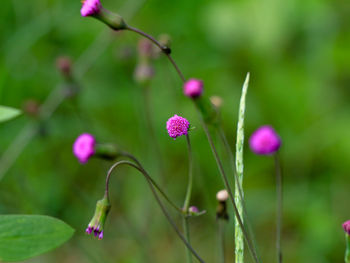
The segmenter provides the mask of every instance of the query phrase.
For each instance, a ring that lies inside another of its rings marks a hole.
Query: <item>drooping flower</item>
[[[190,124],[187,119],[177,115],[174,115],[174,116],[168,119],[166,126],[169,136],[175,139],[179,136],[186,135],[188,134],[188,131]]]
[[[89,159],[89,158],[95,154],[95,150],[96,140],[91,134],[85,133],[79,136],[75,141],[73,145],[73,152],[74,154],[78,159],[81,163],[86,163]]]
[[[186,82],[185,83],[183,87],[184,93],[187,97],[194,98],[200,97],[203,91],[203,81],[196,79],[191,79]]]
[[[104,198],[98,201],[97,202],[95,211],[94,215],[92,219],[88,225],[86,232],[88,234],[94,233],[94,236],[99,238],[97,239],[102,239],[103,237],[104,226],[106,218],[110,210],[110,205],[107,197],[104,197]]]
[[[277,133],[275,131],[271,126],[265,125],[267,126],[262,126],[255,131],[251,136],[249,142],[251,150],[255,153],[261,155],[270,155],[276,152],[280,148],[281,144],[281,140]]]
[[[344,231],[349,235],[350,235],[350,220],[349,220],[345,222],[344,222],[342,226],[343,226]]]
[[[100,0],[83,0],[82,2],[81,15],[85,17],[87,16],[91,16],[95,15],[99,13],[102,7]]]
[[[219,202],[224,202],[228,200],[229,196],[229,195],[226,189],[222,190],[221,189],[218,193],[217,191],[216,198]]]

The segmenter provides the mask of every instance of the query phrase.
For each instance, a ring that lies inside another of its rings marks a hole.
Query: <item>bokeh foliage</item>
[[[112,141],[138,156],[158,181],[162,181],[167,191],[180,205],[183,201],[187,179],[187,157],[184,137],[174,141],[166,135],[165,121],[175,113],[185,116],[196,128],[191,134],[195,156],[195,182],[193,204],[208,211],[206,215],[192,220],[193,246],[210,262],[215,262],[215,193],[223,187],[207,142],[193,106],[182,94],[180,81],[166,59],[161,56],[155,63],[156,75],[152,83],[153,118],[166,169],[166,179],[157,175],[158,165],[145,123],[141,88],[133,80],[132,76],[136,61],[136,48],[139,37],[130,32],[114,33],[93,19],[79,17],[80,2],[67,0],[5,0],[0,6],[0,104],[20,108],[30,98],[42,103],[49,93],[64,81],[55,67],[55,59],[61,55],[69,55],[75,63],[74,71],[80,86],[80,92],[77,98],[65,101],[48,121],[40,124],[40,132],[30,142],[0,183],[0,210],[2,214],[14,213],[45,214],[60,218],[77,229],[75,236],[68,244],[56,251],[40,257],[31,262],[184,262],[184,249],[161,214],[141,176],[127,168],[120,169],[112,180],[112,210],[107,222],[104,241],[94,240],[84,234],[84,230],[93,212],[95,201],[102,197],[105,174],[111,163],[94,159],[82,167],[72,155],[72,142],[82,132],[94,133],[100,142]],[[272,124],[283,138],[282,157],[284,168],[284,195],[285,201],[283,239],[285,262],[342,262],[344,243],[341,223],[350,218],[348,200],[350,181],[349,99],[350,67],[350,6],[347,0],[283,0],[227,0],[179,1],[143,0],[119,1],[104,0],[104,6],[123,15],[129,23],[154,35],[168,33],[172,38],[173,55],[187,77],[196,77],[205,80],[205,96],[218,95],[224,98],[222,112],[225,129],[233,148],[241,87],[247,70],[252,74],[247,98],[246,139],[260,124]],[[272,158],[254,156],[246,147],[245,152],[245,192],[247,206],[263,262],[274,261],[275,190]],[[36,121],[26,115],[1,125],[0,153],[3,153],[27,123]],[[227,227],[227,259],[232,261],[233,234],[232,221]]]

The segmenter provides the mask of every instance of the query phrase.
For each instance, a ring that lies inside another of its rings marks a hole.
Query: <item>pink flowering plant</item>
[[[110,30],[105,35],[113,39],[133,34],[139,37],[138,44],[130,37],[131,50],[120,46],[109,58],[121,60],[124,68],[112,67],[108,70],[100,69],[102,63],[92,63],[101,80],[110,72],[133,82],[130,86],[120,86],[119,101],[124,100],[124,89],[135,87],[132,100],[128,98],[124,102],[131,105],[132,110],[110,110],[97,115],[81,114],[80,101],[85,85],[94,87],[90,91],[95,97],[89,102],[93,107],[95,101],[101,101],[106,108],[116,103],[102,84],[98,87],[95,82],[88,83],[81,72],[75,68],[76,64],[86,66],[85,73],[91,65],[84,56],[77,62],[66,56],[58,57],[56,64],[62,82],[43,103],[32,99],[24,103],[23,111],[34,124],[28,128],[14,145],[24,148],[7,150],[8,157],[0,168],[0,180],[11,166],[11,155],[16,159],[35,134],[45,138],[50,134],[48,122],[61,103],[68,103],[76,118],[71,127],[79,131],[66,133],[70,145],[59,144],[56,148],[67,149],[65,155],[55,155],[55,164],[59,172],[74,174],[74,169],[81,169],[86,177],[76,176],[74,183],[61,186],[59,178],[50,178],[42,184],[53,184],[58,192],[68,192],[80,208],[76,222],[63,222],[59,217],[66,219],[73,210],[59,204],[51,205],[54,192],[42,191],[46,198],[38,199],[37,203],[49,203],[46,214],[53,214],[58,217],[39,215],[0,215],[0,261],[9,262],[26,260],[38,256],[54,249],[69,241],[75,231],[69,224],[75,224],[77,238],[70,245],[82,240],[88,244],[84,251],[102,262],[108,260],[104,255],[116,253],[122,254],[116,261],[123,261],[124,253],[132,253],[132,259],[136,262],[158,262],[232,262],[239,263],[288,262],[284,258],[291,227],[284,223],[284,206],[290,203],[284,201],[284,185],[282,167],[284,152],[291,146],[279,122],[271,118],[269,124],[264,124],[263,114],[247,125],[249,106],[248,88],[251,80],[251,74],[245,71],[239,78],[242,83],[240,98],[229,99],[217,94],[211,95],[211,83],[201,74],[204,79],[188,76],[173,54],[181,51],[175,39],[173,44],[169,35],[165,34],[155,37],[132,25],[133,21],[107,8],[112,2],[97,0],[82,0],[80,10],[75,12],[83,25],[89,18],[92,23],[101,24],[99,30]],[[177,247],[175,243],[168,243],[163,247],[153,245],[147,238],[153,234],[151,225],[158,224],[161,219],[167,222],[168,238],[174,236],[182,246],[176,256],[168,255],[168,246]],[[153,86],[160,74],[167,74],[168,67],[160,66],[162,56],[178,78],[173,91],[169,83],[161,83],[165,95],[160,99]],[[253,158],[266,164],[266,175],[263,170],[259,179],[251,179],[245,175],[245,170],[255,169],[248,165]],[[262,226],[267,236],[254,236],[266,216],[260,214],[259,207],[267,206],[270,210],[275,205],[273,224],[266,223]],[[273,181],[275,194],[273,198],[265,198],[263,191],[251,196],[252,188],[269,181]],[[225,107],[237,108],[236,133],[228,133],[225,121],[229,115]],[[20,115],[22,111],[0,105],[0,122],[9,121]],[[344,263],[350,263],[350,219],[342,224],[346,243]],[[121,244],[129,235],[140,247],[136,252]],[[102,37],[87,53],[91,58],[101,52]],[[271,241],[275,244],[262,258],[260,249]],[[100,127],[99,119],[107,118],[110,131]],[[256,211],[248,207],[250,198],[259,202]],[[72,255],[67,262],[80,262],[79,255]],[[223,30],[217,24],[210,21],[219,36]],[[64,159],[72,160],[72,166],[62,166]],[[140,227],[127,217],[139,218]],[[142,189],[145,185],[152,199],[147,197]],[[24,181],[18,183],[18,191],[25,187]],[[165,250],[161,260],[156,252]],[[216,92],[220,94],[220,87],[215,83]],[[215,231],[217,236],[209,236],[210,231]],[[187,66],[196,75],[201,73]],[[198,143],[203,136],[206,144]],[[210,159],[215,168],[209,169]],[[160,111],[155,105],[163,103]],[[243,70],[248,65],[240,62]],[[198,65],[194,60],[189,65]],[[203,162],[208,162],[208,166],[203,167]],[[129,146],[128,138],[134,142]],[[29,212],[35,208],[27,207]],[[64,249],[71,251],[69,245]]]

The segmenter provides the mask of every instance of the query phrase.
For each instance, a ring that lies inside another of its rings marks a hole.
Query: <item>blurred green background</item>
[[[77,230],[73,239],[57,250],[29,261],[36,262],[185,262],[185,249],[157,207],[144,179],[129,168],[122,168],[115,173],[112,182],[112,210],[107,220],[105,236],[102,242],[85,235],[84,231],[94,211],[95,202],[103,196],[105,175],[112,162],[94,159],[81,166],[72,153],[72,143],[81,132],[93,133],[99,142],[113,142],[137,156],[157,181],[161,182],[177,204],[181,205],[185,194],[187,178],[187,156],[185,138],[179,138],[175,141],[168,137],[165,127],[166,120],[175,113],[186,117],[196,129],[191,132],[195,162],[195,178],[192,204],[208,211],[205,215],[191,220],[192,244],[208,262],[217,262],[215,211],[216,204],[215,195],[223,186],[207,141],[192,103],[182,95],[180,80],[166,58],[162,56],[154,62],[156,74],[151,86],[151,103],[156,134],[164,161],[167,176],[160,179],[154,143],[149,140],[144,111],[142,88],[132,79],[137,60],[137,44],[139,37],[131,32],[113,33],[101,23],[93,19],[80,17],[80,2],[67,0],[4,0],[0,5],[0,104],[20,108],[30,99],[43,103],[49,93],[64,82],[54,63],[58,56],[70,56],[74,63],[73,71],[81,89],[76,98],[65,100],[48,120],[40,123],[40,130],[28,143],[0,182],[0,213],[46,214],[62,219]],[[285,263],[308,262],[326,263],[343,262],[344,236],[341,224],[350,218],[349,196],[350,116],[349,92],[350,76],[350,5],[348,0],[227,0],[179,1],[141,0],[119,1],[103,0],[104,7],[120,13],[130,24],[156,36],[167,32],[172,38],[173,56],[186,76],[203,79],[205,83],[205,96],[217,95],[223,97],[222,117],[226,134],[234,149],[239,98],[246,71],[252,73],[247,100],[246,125],[246,139],[259,125],[272,124],[283,139],[281,151],[284,174],[284,206],[283,247]],[[275,189],[272,158],[256,156],[246,146],[244,185],[247,209],[263,262],[275,262]],[[0,125],[0,150],[2,161],[13,158],[14,152],[3,154],[20,133],[38,121],[26,114],[10,122]],[[233,261],[233,212],[230,206],[230,220],[226,227],[226,251],[228,263]],[[26,138],[12,149],[22,151]],[[246,256],[247,262],[252,262],[247,250]]]

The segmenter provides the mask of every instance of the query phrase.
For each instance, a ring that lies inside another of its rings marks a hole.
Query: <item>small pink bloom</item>
[[[190,124],[187,119],[177,115],[172,116],[174,117],[169,118],[166,125],[168,132],[169,136],[175,139],[176,138],[179,136],[186,135],[188,134],[188,131]]]
[[[95,146],[96,142],[94,137],[91,134],[85,133],[79,136],[76,140],[73,145],[73,152],[74,154],[78,159],[81,163],[86,163],[91,156],[94,155],[95,151]]]
[[[350,220],[347,221],[343,223],[345,224],[342,225],[345,232],[349,235],[350,235]]]
[[[200,97],[203,91],[203,81],[195,79],[190,79],[183,85],[184,93],[187,97],[195,98]]]
[[[199,213],[199,209],[195,206],[190,206],[189,209],[189,213]]]
[[[270,155],[276,152],[280,148],[281,144],[281,140],[277,133],[275,131],[271,126],[265,125],[267,126],[262,126],[253,133],[250,138],[249,142],[251,150],[255,153],[261,155]]]
[[[100,0],[83,0],[82,2],[81,15],[85,17],[87,16],[91,16],[95,15],[99,13],[102,7]]]

